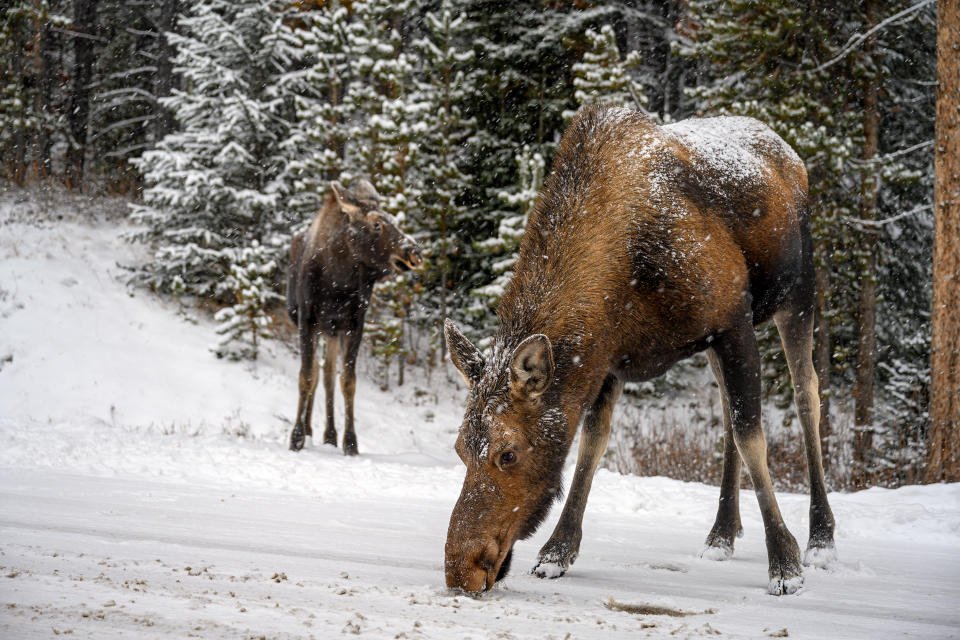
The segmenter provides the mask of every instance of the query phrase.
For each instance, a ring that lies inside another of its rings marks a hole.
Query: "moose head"
[[[422,257],[416,242],[400,230],[394,217],[380,209],[380,198],[374,186],[368,180],[361,180],[353,193],[337,182],[331,183],[332,193],[339,209],[349,222],[347,229],[347,243],[354,258],[374,272],[386,275],[393,271],[400,274],[423,265]]]
[[[532,535],[560,494],[562,466],[569,446],[566,414],[549,392],[554,378],[554,356],[550,341],[545,334],[530,335],[515,346],[496,343],[488,361],[450,321],[446,320],[445,335],[452,361],[471,388],[465,416],[456,445],[456,451],[466,466],[466,473],[461,493],[450,520],[445,552],[445,573],[447,586],[476,592],[489,589],[509,571],[513,543]]]

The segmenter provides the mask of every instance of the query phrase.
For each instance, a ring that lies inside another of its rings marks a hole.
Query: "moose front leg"
[[[542,578],[556,578],[562,576],[577,557],[582,536],[582,521],[594,474],[606,447],[610,431],[613,409],[624,385],[617,377],[610,376],[605,379],[598,396],[584,418],[576,468],[571,488],[559,521],[550,538],[539,552],[537,565],[533,569],[534,574]]]
[[[713,372],[717,380],[720,391],[724,440],[724,448],[720,498],[716,520],[706,540],[705,547],[701,553],[701,557],[716,560],[727,560],[733,555],[735,538],[743,534],[739,510],[739,496],[741,465],[740,455],[737,450],[731,422],[730,408],[723,381],[723,373],[716,353],[711,349],[707,353]]]
[[[344,399],[345,411],[345,427],[343,445],[345,455],[357,455],[358,451],[354,420],[354,399],[356,383],[355,368],[362,336],[362,317],[359,328],[346,332],[343,337],[343,364],[341,376],[341,386]]]
[[[767,450],[760,417],[760,359],[755,334],[750,321],[752,314],[747,311],[739,324],[717,337],[714,348],[721,371],[721,389],[727,396],[735,445],[748,470],[756,492],[764,524],[768,556],[769,592],[774,595],[795,593],[802,585],[803,579],[799,548],[795,539],[785,525],[774,494],[766,460]]]

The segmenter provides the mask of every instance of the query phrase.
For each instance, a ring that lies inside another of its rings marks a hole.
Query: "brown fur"
[[[345,453],[352,455],[358,453],[353,417],[353,401],[355,389],[355,366],[362,334],[365,315],[373,287],[377,281],[393,273],[422,266],[420,251],[414,240],[400,231],[391,217],[380,210],[378,193],[369,182],[361,181],[354,192],[346,190],[338,183],[333,183],[322,208],[305,234],[296,235],[291,243],[287,298],[289,316],[299,327],[301,354],[297,418],[291,437],[290,449],[297,450],[303,447],[305,436],[312,436],[311,415],[318,375],[315,353],[319,336],[323,335],[327,342],[327,356],[323,366],[327,424],[323,442],[336,445],[337,435],[334,423],[334,390],[338,351],[343,351],[341,386],[345,404],[346,421],[343,445]]]
[[[500,323],[488,362],[450,325],[446,328],[452,358],[473,387],[457,447],[468,468],[463,491],[451,518],[447,544],[447,583],[474,591],[492,586],[516,541],[534,532],[559,492],[561,467],[585,411],[595,406],[584,427],[599,430],[593,442],[605,444],[611,410],[623,381],[640,381],[659,375],[680,359],[716,346],[731,374],[734,420],[740,453],[756,463],[759,391],[749,366],[756,342],[750,326],[787,307],[804,314],[813,274],[806,203],[806,171],[797,157],[773,132],[754,120],[725,121],[732,134],[709,121],[681,123],[672,128],[659,128],[641,113],[609,108],[582,109],[561,140],[552,171],[529,218],[512,279],[497,309]],[[536,397],[519,390],[515,374],[518,344],[534,335],[544,334],[552,382]],[[573,493],[589,490],[589,473],[576,481],[557,532],[566,525],[577,530],[555,533],[557,549],[571,563],[579,543],[579,523],[586,498]],[[788,567],[780,577],[783,583],[794,577],[792,537],[779,541],[770,561]],[[763,497],[766,518],[780,518],[771,491]],[[581,449],[581,461],[592,469],[602,452]],[[712,160],[710,144],[732,158],[726,167]],[[505,470],[497,457],[504,449],[520,458]],[[707,138],[692,138],[689,128],[705,127]]]

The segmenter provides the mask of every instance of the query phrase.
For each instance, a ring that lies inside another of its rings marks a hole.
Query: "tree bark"
[[[157,57],[157,73],[154,86],[155,97],[159,98],[170,95],[172,90],[174,81],[173,62],[175,51],[167,37],[167,33],[175,29],[178,4],[178,0],[163,0],[160,7],[157,25],[158,32]],[[154,121],[154,135],[156,141],[160,141],[175,129],[175,122],[170,111],[158,103],[156,107],[157,117]]]
[[[937,73],[938,85],[936,116],[935,151],[933,293],[931,357],[931,385],[929,446],[925,478],[927,482],[960,482],[960,289],[960,169],[960,4],[956,0],[938,3]]]
[[[33,110],[38,122],[33,139],[32,161],[34,165],[34,175],[44,178],[51,176],[52,127],[51,123],[55,118],[54,92],[56,60],[54,53],[53,35],[48,21],[47,10],[40,0],[34,0],[33,11],[35,21],[34,52],[32,63],[34,68],[34,76],[38,84]]]
[[[831,351],[832,347],[829,322],[826,316],[826,292],[829,287],[829,276],[826,269],[818,269],[817,280],[814,339],[815,337],[814,358],[814,364],[819,382],[819,389],[821,408],[819,430],[821,441],[822,458],[825,469],[829,468],[830,437],[832,430],[830,419],[831,389],[830,383],[831,369]]]
[[[73,35],[74,62],[69,107],[67,115],[71,140],[67,150],[66,182],[68,187],[82,189],[87,141],[87,134],[90,106],[90,85],[94,60],[94,39],[82,35]],[[74,0],[73,30],[79,34],[91,36],[95,33],[95,21],[97,0]]]
[[[854,480],[855,486],[863,487],[870,484],[866,468],[872,443],[872,412],[873,408],[876,346],[876,234],[871,228],[861,230],[860,241],[863,263],[860,279],[856,376],[853,394],[855,402],[854,457],[858,467]],[[871,36],[865,43],[864,56],[869,66],[864,81],[864,144],[862,158],[865,163],[862,176],[861,219],[872,220],[876,217],[877,199],[877,168],[871,163],[878,151],[878,85],[875,66],[872,60],[875,44],[875,36]],[[865,29],[870,30],[877,22],[875,0],[867,0],[866,5],[866,22]]]

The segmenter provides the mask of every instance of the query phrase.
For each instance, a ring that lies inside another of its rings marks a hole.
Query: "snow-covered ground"
[[[715,513],[716,487],[599,471],[585,518],[581,557],[565,578],[543,581],[526,573],[559,514],[559,508],[534,538],[516,545],[513,574],[492,592],[476,600],[445,589],[442,566],[447,519],[459,491],[463,470],[452,449],[464,395],[451,373],[411,371],[405,387],[384,392],[366,375],[359,381],[357,396],[360,457],[347,459],[333,448],[314,445],[295,455],[285,449],[295,397],[297,356],[281,342],[270,343],[256,366],[217,360],[208,349],[217,340],[210,320],[125,285],[125,265],[136,263],[142,250],[118,239],[126,228],[111,204],[43,206],[23,192],[0,193],[0,638],[75,637],[327,638],[353,634],[374,638],[598,638],[641,637],[942,638],[960,635],[960,484],[832,494],[841,564],[830,570],[808,569],[802,593],[779,599],[766,594],[766,557],[759,512],[751,491],[742,497],[745,534],[730,562],[703,561],[696,556]],[[805,544],[807,496],[779,494],[787,524]],[[608,610],[609,598],[625,604],[663,606],[692,614],[681,618]]]

